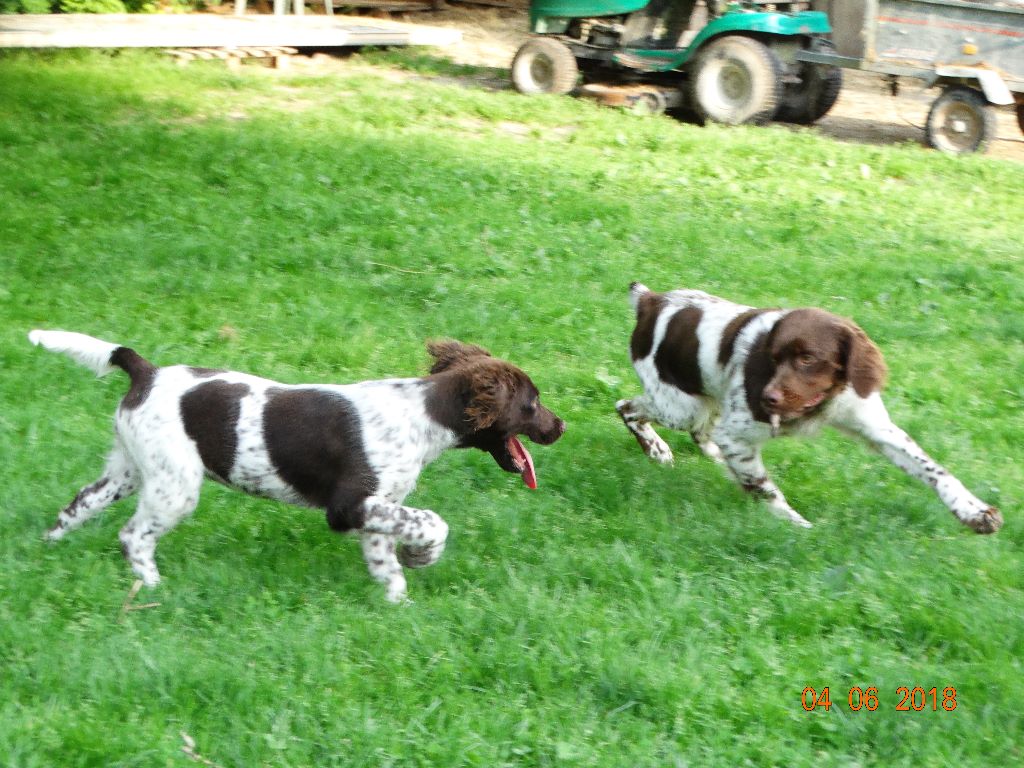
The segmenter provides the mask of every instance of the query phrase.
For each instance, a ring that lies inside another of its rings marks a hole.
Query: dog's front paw
[[[403,545],[397,549],[397,559],[402,566],[413,569],[426,567],[438,562],[445,548],[445,543],[419,546]]]
[[[63,538],[66,533],[66,529],[60,526],[56,526],[50,529],[45,532],[43,537],[45,541],[52,542],[56,542]]]
[[[671,449],[659,436],[652,440],[647,440],[643,446],[644,451],[647,456],[661,464],[670,465],[674,463],[674,456]]]
[[[809,529],[813,527],[812,523],[807,520],[801,516],[797,513],[793,513],[793,515],[789,518],[792,523],[802,528]]]
[[[803,528],[813,528],[812,523],[807,520],[784,501],[785,500],[775,499],[769,499],[769,508],[774,515],[793,524]]]
[[[1004,520],[1001,513],[996,507],[988,506],[987,508],[971,517],[964,520],[966,525],[979,534],[989,534],[997,532],[1003,525]]]
[[[408,602],[406,587],[404,582],[399,585],[393,584],[394,583],[388,585],[385,593],[385,598],[389,603],[396,604],[402,604]]]

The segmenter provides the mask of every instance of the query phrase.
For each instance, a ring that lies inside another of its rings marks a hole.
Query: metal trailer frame
[[[933,104],[926,128],[929,144],[952,153],[982,150],[994,134],[994,116],[990,114],[989,105],[1016,105],[1018,120],[1024,132],[1024,5],[990,2],[965,2],[961,0],[865,0],[859,33],[864,44],[862,57],[850,57],[822,51],[804,50],[797,53],[796,59],[810,63],[858,69],[891,77],[910,77],[944,90]]]

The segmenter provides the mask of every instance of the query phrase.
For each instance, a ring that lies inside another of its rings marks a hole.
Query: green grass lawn
[[[5,471],[0,526],[0,765],[26,767],[194,765],[182,746],[218,766],[1009,766],[1024,759],[1022,460],[1024,376],[1023,174],[1020,166],[979,157],[953,159],[916,147],[842,144],[778,126],[729,130],[633,116],[568,98],[537,99],[385,74],[403,64],[402,54],[329,73],[172,66],[147,55],[3,55],[0,60],[0,454]],[[524,367],[569,429],[558,444],[534,448],[540,488],[533,493],[482,453],[449,452],[425,471],[409,503],[439,511],[452,526],[448,550],[439,565],[409,574],[411,605],[390,606],[368,576],[355,540],[331,534],[320,515],[208,486],[196,514],[164,539],[157,553],[165,583],[135,597],[145,610],[122,611],[132,579],[116,538],[132,504],[123,502],[57,546],[41,541],[56,512],[100,472],[124,375],[96,380],[82,367],[29,346],[27,330],[63,327],[132,346],[154,362],[237,368],[289,382],[341,382],[425,372],[425,338],[454,337],[480,344]],[[613,412],[614,401],[639,391],[628,357],[630,280],[657,288],[696,287],[753,305],[818,305],[856,319],[883,348],[892,373],[886,399],[895,420],[1007,519],[1000,534],[981,538],[958,524],[931,492],[858,444],[829,433],[814,441],[775,441],[765,450],[768,468],[795,508],[816,524],[809,532],[779,521],[738,489],[682,435],[662,431],[678,456],[673,469],[649,463]],[[938,688],[939,710],[897,711],[899,687]],[[847,691],[877,687],[879,708],[850,711]],[[804,712],[802,690],[829,687],[833,707]],[[956,710],[940,707],[946,687],[956,688]]]

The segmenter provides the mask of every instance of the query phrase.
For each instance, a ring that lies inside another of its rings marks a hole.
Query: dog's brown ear
[[[478,346],[470,344],[465,344],[456,340],[428,341],[427,348],[429,353],[434,357],[435,361],[430,370],[431,374],[439,373],[470,360],[475,357],[492,357],[488,351]]]
[[[480,358],[463,369],[468,379],[469,403],[464,412],[477,430],[485,429],[494,425],[501,415],[508,413],[518,384],[518,379],[515,369],[506,363],[488,357]]]
[[[846,321],[847,340],[846,375],[858,396],[866,397],[873,392],[880,391],[885,383],[887,368],[880,350],[860,327],[850,321]]]

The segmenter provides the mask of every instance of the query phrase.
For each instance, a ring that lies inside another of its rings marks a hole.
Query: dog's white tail
[[[77,362],[93,371],[98,376],[103,376],[114,370],[111,360],[111,354],[122,346],[74,332],[39,330],[30,331],[28,338],[32,344],[41,346],[51,351],[65,354]]]
[[[630,298],[630,302],[635,312],[637,310],[640,298],[645,294],[650,293],[650,289],[645,285],[639,282],[633,282],[630,286],[630,290],[629,294]]]

